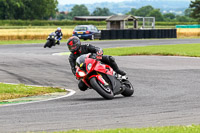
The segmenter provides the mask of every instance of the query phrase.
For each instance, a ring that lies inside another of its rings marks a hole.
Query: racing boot
[[[127,75],[126,74],[126,72],[122,70],[121,71],[118,67],[117,71],[116,69],[115,72],[123,76]]]
[[[126,72],[122,70],[120,70],[116,62],[115,61],[115,60],[111,55],[110,60],[110,64],[114,71],[119,74],[123,76],[127,75],[126,74]]]
[[[55,44],[60,45],[60,41],[57,40]]]

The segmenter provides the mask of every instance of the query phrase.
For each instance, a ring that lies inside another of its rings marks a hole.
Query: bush
[[[159,26],[170,26],[183,25],[188,25],[199,24],[196,22],[156,22],[156,25]]]
[[[60,21],[56,20],[32,20],[34,21],[28,20],[0,20],[0,26],[60,26],[75,25],[79,25],[84,24],[89,25],[87,24],[100,25],[106,25],[106,22],[104,21],[76,21],[64,20]]]
[[[28,20],[0,20],[0,26],[64,26],[87,25],[91,24],[94,25],[98,26],[102,25],[106,25],[106,22],[104,21],[80,21],[64,20],[60,20],[62,21],[56,20],[32,20],[34,21]],[[189,25],[198,24],[198,22],[160,22],[156,21],[156,26],[168,26],[185,25]],[[142,23],[140,20],[139,25],[142,25]],[[129,24],[132,25],[132,23]]]

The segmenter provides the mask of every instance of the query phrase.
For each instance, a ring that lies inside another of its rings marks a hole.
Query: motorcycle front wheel
[[[50,49],[50,40],[47,40],[46,44],[45,42],[44,48],[49,47]]]
[[[90,83],[94,90],[96,90],[98,94],[99,94],[104,98],[108,100],[110,100],[114,98],[114,94],[112,90],[109,86],[107,87],[106,87],[99,81],[94,77],[90,79]]]
[[[121,94],[126,97],[129,97],[133,95],[134,91],[133,85],[129,82],[131,81],[126,80],[124,82],[123,80],[123,85],[125,85],[125,89]]]

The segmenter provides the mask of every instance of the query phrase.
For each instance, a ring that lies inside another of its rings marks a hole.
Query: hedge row
[[[170,26],[183,25],[191,25],[198,24],[198,22],[156,22],[156,25],[161,26]]]
[[[0,26],[65,26],[86,24],[87,25],[89,24],[98,25],[96,26],[101,25],[106,25],[106,22],[104,21],[76,21],[64,20],[60,21],[56,20],[32,20],[34,21],[28,20],[0,20]],[[190,24],[188,25],[199,24],[196,22],[156,22],[156,25],[159,26],[169,26],[182,25],[186,25]],[[141,22],[138,23],[141,24]]]
[[[104,21],[100,22],[94,21],[74,21],[62,20],[64,21],[53,20],[49,21],[51,20],[32,20],[34,21],[28,20],[0,20],[0,26],[60,26],[75,25],[86,24],[86,25],[90,24],[99,25],[104,25],[107,23]]]

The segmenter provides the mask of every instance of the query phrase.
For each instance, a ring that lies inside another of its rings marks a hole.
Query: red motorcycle
[[[95,54],[88,53],[90,54],[84,54],[77,58],[76,63],[77,68],[76,73],[76,77],[78,80],[82,80],[89,88],[92,88],[98,92],[103,98],[108,99],[113,99],[115,95],[120,94],[121,94],[126,97],[129,97],[133,95],[134,91],[132,84],[131,84],[126,76],[122,76],[114,72],[112,68],[108,65],[103,63],[97,59]]]

